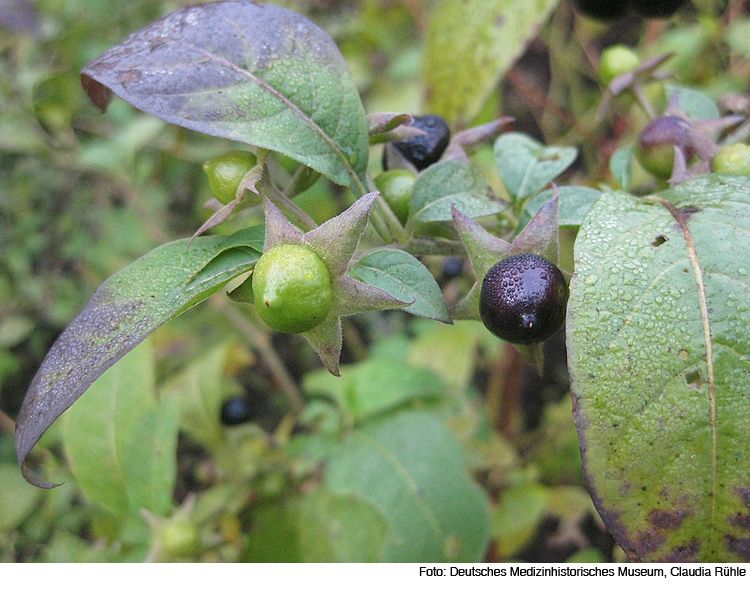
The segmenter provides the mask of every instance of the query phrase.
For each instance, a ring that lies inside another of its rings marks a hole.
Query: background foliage
[[[109,275],[163,243],[190,236],[210,215],[202,206],[211,196],[200,164],[238,145],[167,124],[116,99],[103,117],[81,89],[78,73],[88,62],[150,22],[189,2],[163,1],[38,0],[31,15],[11,23],[7,9],[0,10],[0,262],[0,558],[5,561],[250,560],[619,560],[624,556],[603,527],[586,491],[571,410],[562,334],[547,343],[543,378],[528,370],[514,348],[505,346],[474,321],[447,326],[397,312],[364,314],[345,321],[342,378],[330,377],[301,338],[267,332],[248,309],[232,304],[221,293],[162,328],[102,377],[46,435],[37,460],[50,480],[67,484],[47,492],[29,486],[19,472],[12,443],[13,421],[29,383],[50,345]],[[456,129],[512,114],[515,128],[550,148],[552,161],[574,162],[562,181],[570,185],[655,188],[639,166],[608,168],[609,156],[632,143],[647,119],[638,106],[618,96],[604,120],[596,118],[603,92],[595,74],[601,49],[618,41],[633,46],[642,58],[674,51],[666,66],[676,84],[699,89],[714,99],[748,91],[750,15],[743,1],[697,0],[669,21],[631,19],[615,28],[576,17],[569,2],[318,1],[278,3],[306,15],[336,39],[362,95],[366,111],[440,112]],[[463,44],[473,23],[488,22],[487,12],[522,6],[510,22],[529,32],[505,47],[491,30],[483,31],[476,55]],[[296,200],[318,223],[330,218],[353,199],[344,189],[321,181]],[[458,260],[426,257],[448,300],[471,287],[471,271]],[[500,182],[491,145],[480,147],[472,158],[498,195],[533,195],[543,187]],[[231,428],[220,423],[223,402],[238,395],[250,405],[253,421]],[[244,217],[216,228],[225,235],[262,217],[250,209]],[[571,271],[574,230],[562,233],[564,270]],[[580,225],[580,213],[561,210],[561,227]],[[536,197],[519,217],[521,225],[547,199]],[[587,206],[597,197],[584,191],[571,203]],[[706,117],[716,117],[714,103],[695,106]],[[508,134],[506,141],[536,147],[530,140]],[[379,150],[373,148],[370,169],[379,171]]]

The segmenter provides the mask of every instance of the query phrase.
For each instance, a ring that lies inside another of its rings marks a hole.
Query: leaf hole
[[[696,370],[685,374],[685,379],[687,384],[694,389],[699,390],[706,384],[699,370]]]
[[[652,241],[651,245],[658,248],[658,247],[662,245],[668,241],[667,237],[663,235],[659,235]]]

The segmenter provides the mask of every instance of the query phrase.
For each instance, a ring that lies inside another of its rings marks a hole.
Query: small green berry
[[[669,179],[672,173],[676,147],[680,148],[688,161],[694,156],[694,148],[690,136],[690,124],[683,119],[673,116],[662,116],[651,121],[647,124],[639,135],[635,153],[640,164],[655,177],[661,179]]]
[[[200,550],[201,546],[201,538],[199,529],[195,524],[185,519],[181,519],[165,523],[159,534],[159,538],[163,552],[169,558],[192,558],[196,556]]]
[[[712,168],[714,172],[719,173],[750,176],[750,146],[740,143],[722,147],[713,159]]]
[[[609,47],[602,51],[599,68],[599,76],[601,83],[605,86],[609,86],[613,79],[632,71],[640,65],[640,58],[633,50],[626,46],[617,44]]]
[[[324,262],[309,248],[301,245],[283,244],[270,249],[257,262],[252,275],[252,289],[257,312],[262,320],[270,327],[280,332],[292,334],[304,332],[316,327],[324,321],[332,306],[332,289],[330,273]]]
[[[235,150],[203,163],[203,168],[208,177],[210,190],[217,200],[224,204],[231,202],[236,198],[236,194],[243,177],[257,164],[257,158],[253,153],[245,151]]]
[[[408,218],[411,193],[414,184],[416,180],[416,176],[413,172],[403,169],[394,169],[379,174],[375,179],[375,184],[394,213],[402,224],[405,224]]]

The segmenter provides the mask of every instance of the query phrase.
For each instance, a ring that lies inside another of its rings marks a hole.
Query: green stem
[[[317,224],[301,209],[280,191],[276,187],[269,179],[268,173],[263,175],[264,180],[262,190],[265,196],[284,213],[287,218],[290,218],[297,222],[303,231],[309,231],[317,227]]]

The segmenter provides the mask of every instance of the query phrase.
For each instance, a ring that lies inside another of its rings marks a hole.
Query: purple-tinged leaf
[[[44,488],[55,486],[36,477],[24,463],[27,456],[50,425],[83,394],[86,389],[107,369],[162,324],[211,295],[233,278],[249,270],[259,257],[263,228],[257,227],[241,231],[229,237],[214,236],[197,238],[188,252],[188,239],[168,243],[148,253],[111,277],[100,286],[82,312],[65,330],[52,347],[35,376],[27,393],[16,423],[16,451],[25,477],[31,483]]]
[[[168,122],[211,135],[228,138],[282,153],[320,172],[338,183],[362,189],[368,158],[368,127],[357,89],[346,63],[329,35],[305,18],[281,7],[245,1],[212,3],[180,9],[136,33],[86,66],[81,75],[82,84],[92,100],[103,112],[115,94],[142,110]]]

